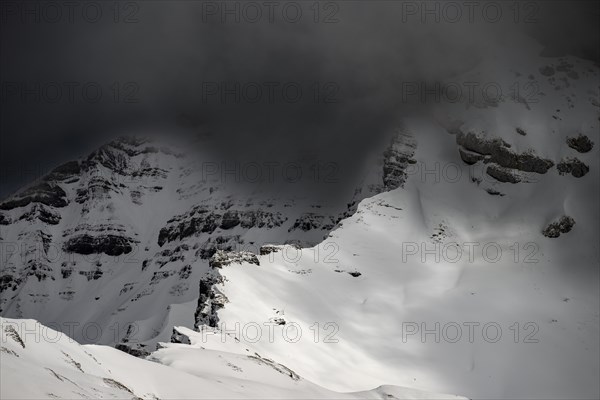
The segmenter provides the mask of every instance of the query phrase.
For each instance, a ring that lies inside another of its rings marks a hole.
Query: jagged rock
[[[60,213],[53,211],[46,207],[41,204],[34,204],[30,210],[21,215],[19,220],[23,220],[32,221],[36,219],[40,221],[51,225],[55,225],[59,223],[61,219]]]
[[[228,301],[226,297],[214,289],[215,284],[223,282],[223,278],[221,276],[214,274],[209,274],[199,282],[199,296],[195,313],[195,329],[198,329],[201,325],[205,325],[216,328],[219,320],[217,313],[219,309],[224,307],[224,304]]]
[[[61,269],[61,274],[63,279],[65,279],[71,276],[73,272],[73,268],[69,267],[64,267],[62,268]]]
[[[222,216],[222,221],[220,225],[221,229],[225,229],[225,230],[233,228],[238,225],[240,224],[239,212],[235,211],[228,211]]]
[[[196,206],[189,212],[175,217],[168,221],[167,225],[160,230],[158,239],[158,243],[161,247],[164,243],[182,239],[202,233],[212,233],[218,228],[225,230],[231,229],[239,225],[244,229],[259,228],[272,228],[281,226],[287,219],[284,215],[278,212],[247,210],[243,211],[231,210],[221,213],[220,210],[210,210],[205,206]]]
[[[95,254],[104,253],[111,256],[117,256],[129,253],[132,251],[132,240],[127,237],[110,234],[94,236],[87,234],[82,234],[69,238],[64,244],[63,249],[68,252],[87,255],[88,254]]]
[[[383,175],[383,183],[385,190],[393,190],[404,185],[407,178],[407,168],[409,164],[415,164],[416,160],[413,159],[416,143],[412,137],[408,134],[400,133],[394,137],[388,149],[384,152]]]
[[[117,185],[107,178],[100,176],[94,176],[87,181],[85,187],[77,188],[77,196],[75,200],[78,203],[82,204],[92,199],[108,199],[112,193],[121,193],[121,191]]]
[[[9,216],[2,213],[0,213],[0,225],[9,225],[12,223],[12,219]]]
[[[466,164],[471,165],[472,165],[484,159],[483,155],[478,153],[466,150],[464,148],[460,147],[459,148],[459,153],[461,158]]]
[[[456,136],[456,143],[468,150],[484,155],[491,155],[500,151],[499,148],[509,148],[512,146],[500,138],[487,138],[481,137],[472,132],[465,133],[460,131]]]
[[[547,172],[554,164],[551,160],[541,158],[537,156],[531,151],[524,152],[519,154],[510,150],[511,145],[499,138],[493,138],[489,139],[480,137],[473,132],[465,133],[456,134],[456,140],[457,144],[466,150],[485,156],[485,161],[495,163],[502,167],[514,169],[527,172],[533,172],[543,174]]]
[[[213,244],[208,241],[204,243],[203,247],[198,249],[195,254],[195,256],[200,258],[204,260],[209,259],[216,253],[217,249],[217,247]]]
[[[169,263],[180,261],[185,261],[186,253],[189,249],[189,247],[186,243],[178,246],[173,249],[165,249],[155,254],[154,259],[154,263],[160,268]],[[151,260],[145,260],[143,264],[143,269],[147,268],[147,263]]]
[[[261,256],[270,254],[276,252],[280,251],[284,246],[280,245],[273,245],[270,244],[266,245],[260,246],[259,253]]]
[[[0,293],[1,293],[8,290],[9,289],[16,290],[22,282],[22,280],[9,274],[5,274],[1,276],[0,277]]]
[[[79,175],[81,172],[80,162],[76,161],[71,161],[61,165],[57,167],[48,174],[45,178],[45,180],[50,181],[64,181],[68,179],[74,178],[79,179]]]
[[[563,216],[559,219],[549,224],[542,232],[543,235],[550,238],[558,238],[562,233],[566,233],[572,230],[572,229],[575,224],[575,220],[571,217],[567,216]]]
[[[519,135],[526,136],[526,133],[522,128],[518,127],[517,126],[516,131]]]
[[[214,238],[210,237],[203,243],[198,246],[198,250],[196,251],[195,256],[204,259],[209,259],[215,254],[217,250],[230,251],[235,251],[243,243],[243,239],[241,239],[240,235],[233,235],[225,236],[221,235]]]
[[[178,274],[180,279],[186,279],[191,275],[192,271],[191,265],[186,265],[179,270]]]
[[[38,260],[29,260],[26,266],[23,271],[24,276],[35,276],[38,280],[40,282],[47,279],[55,280],[52,274],[53,271],[52,268],[45,264],[44,264]]]
[[[520,182],[521,178],[509,169],[501,167],[495,164],[489,164],[486,169],[486,173],[490,176],[501,182],[516,183]]]
[[[245,251],[235,252],[226,252],[222,250],[217,250],[215,254],[210,258],[209,263],[210,268],[221,268],[230,264],[235,263],[240,264],[245,263],[249,263],[257,265],[261,265],[256,254],[249,252]]]
[[[102,270],[100,269],[94,269],[96,270],[88,271],[79,271],[79,274],[84,276],[86,277],[88,281],[100,279],[103,275],[104,274]]]
[[[187,344],[191,344],[190,339],[187,335],[184,334],[179,331],[174,327],[173,328],[172,334],[169,342],[174,343]]]
[[[0,204],[0,209],[9,210],[19,207],[23,207],[33,202],[42,204],[53,207],[65,207],[68,203],[65,191],[59,186],[55,184],[46,182],[42,182],[23,191],[15,195],[10,199]]]
[[[97,162],[108,169],[121,175],[126,175],[128,170],[128,158],[126,152],[125,154],[113,150],[115,148],[114,142],[103,146],[88,157],[88,162]]]
[[[314,229],[329,230],[333,229],[337,221],[335,221],[333,217],[321,215],[310,212],[303,214],[297,218],[292,227],[287,230],[290,232],[298,229],[304,231],[309,231]]]
[[[574,149],[580,153],[586,153],[592,150],[594,143],[585,135],[580,134],[576,137],[568,137],[566,141],[569,147]]]
[[[563,158],[557,166],[558,171],[561,175],[570,174],[577,178],[583,177],[585,175],[589,172],[589,167],[583,162],[576,158]]]
[[[144,349],[145,345],[141,344],[128,344],[120,343],[115,345],[115,348],[119,350],[129,354],[136,357],[142,358],[146,357],[151,354],[150,353],[150,352]]]
[[[150,282],[150,285],[154,285],[160,282],[160,281],[169,277],[175,273],[175,271],[156,271],[158,272],[154,272]]]

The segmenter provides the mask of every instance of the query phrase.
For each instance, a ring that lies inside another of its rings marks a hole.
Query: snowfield
[[[1,350],[2,366],[0,379],[2,399],[79,398],[102,399],[201,399],[262,398],[285,399],[309,398],[330,399],[386,399],[390,398],[411,399],[460,399],[455,396],[447,396],[393,386],[379,387],[370,391],[357,393],[341,393],[331,391],[307,381],[285,367],[273,361],[264,359],[257,354],[239,354],[173,344],[168,344],[146,361],[107,346],[81,345],[63,334],[46,327],[33,320],[17,320],[1,318],[2,331]]]
[[[298,196],[271,197],[260,193],[245,194],[218,181],[201,180],[194,159],[145,141],[116,141],[50,175],[0,204],[0,235],[3,245],[0,302],[2,317],[1,398],[329,398],[418,399],[475,398],[596,399],[600,397],[600,208],[600,114],[598,65],[576,58],[539,58],[540,47],[531,41],[519,55],[509,46],[492,48],[479,65],[452,78],[457,82],[494,82],[504,89],[535,82],[536,92],[512,96],[507,92],[496,100],[476,98],[474,103],[440,107],[434,118],[409,118],[364,171],[364,177],[340,195],[345,201],[321,204]]]

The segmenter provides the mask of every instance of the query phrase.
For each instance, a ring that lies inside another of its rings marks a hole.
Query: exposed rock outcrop
[[[182,239],[203,233],[211,234],[218,229],[229,230],[239,225],[242,229],[261,228],[272,228],[281,226],[287,219],[284,215],[278,212],[272,212],[261,210],[212,210],[205,206],[196,206],[190,211],[186,213],[175,217],[168,221],[167,225],[160,230],[158,240],[158,244],[161,246],[168,242]]]
[[[217,250],[217,252],[210,258],[209,265],[212,268],[220,268],[234,263],[238,264],[247,263],[258,265],[260,265],[258,258],[254,253],[246,251],[234,252],[226,252],[221,250]]]
[[[79,179],[79,175],[81,172],[81,164],[77,161],[71,161],[61,165],[57,167],[48,174],[45,178],[46,181],[75,181]]]
[[[469,165],[473,165],[480,161],[484,160],[485,156],[479,153],[467,150],[461,147],[459,147],[459,153],[461,158],[465,163]]]
[[[226,297],[215,289],[214,285],[223,282],[223,278],[219,275],[215,273],[209,273],[199,281],[199,296],[195,316],[195,323],[194,328],[197,329],[202,325],[206,325],[212,327],[217,327],[218,321],[219,321],[217,313],[218,310],[224,307],[225,303],[228,301]]]
[[[280,245],[274,245],[269,244],[261,246],[259,252],[261,256],[263,255],[267,255],[281,250],[286,246]]]
[[[511,145],[499,138],[484,138],[479,136],[472,132],[465,133],[461,132],[456,135],[456,141],[459,146],[459,152],[463,160],[468,164],[473,164],[478,161],[482,160],[487,163],[495,163],[502,167],[528,172],[532,172],[542,174],[546,173],[554,164],[551,160],[541,158],[537,156],[531,151],[520,153],[516,153],[510,149]]]
[[[303,214],[297,218],[292,227],[288,229],[288,233],[297,230],[308,231],[316,229],[325,230],[330,230],[334,227],[337,222],[332,216],[320,215],[312,212],[308,212]]]
[[[2,213],[0,213],[0,225],[9,225],[12,223],[12,219],[10,218],[11,217]]]
[[[511,169],[502,167],[496,164],[492,164],[488,165],[486,169],[486,173],[490,176],[501,182],[514,183],[512,184],[521,182],[521,178],[515,173]]]
[[[182,333],[175,327],[173,327],[172,334],[170,340],[171,343],[187,344],[191,344],[190,339],[188,336]]]
[[[0,277],[0,293],[9,290],[9,289],[15,291],[19,286],[22,282],[23,281],[19,278],[9,274],[5,274],[1,276]]]
[[[594,144],[587,136],[580,134],[576,137],[568,137],[566,141],[567,145],[571,148],[574,149],[580,153],[586,153],[592,150]]]
[[[556,221],[549,224],[542,232],[543,235],[550,238],[558,238],[561,234],[570,232],[575,224],[575,220],[571,217],[567,216],[563,216]]]
[[[403,186],[407,178],[407,169],[410,163],[415,165],[416,161],[413,157],[417,144],[413,137],[404,133],[400,133],[393,138],[389,148],[384,152],[383,175],[383,180],[384,190],[389,191]]]
[[[31,203],[39,203],[53,207],[65,207],[68,203],[65,192],[61,187],[56,184],[47,182],[42,182],[16,194],[6,201],[0,204],[0,209],[9,210],[19,207],[24,207]]]
[[[63,244],[63,249],[68,252],[87,255],[88,254],[96,254],[103,253],[112,256],[117,256],[129,253],[132,251],[134,242],[130,238],[113,234],[109,234],[93,236],[89,234],[81,234],[70,238]]]
[[[558,170],[561,175],[570,174],[577,178],[583,177],[585,175],[589,172],[589,167],[584,163],[578,159],[569,157],[561,160],[557,167]]]
[[[59,223],[61,219],[61,214],[41,204],[34,204],[29,210],[22,214],[19,220],[33,221],[37,219],[39,221],[51,225],[55,225]]]
[[[151,353],[145,349],[145,345],[141,344],[130,344],[120,343],[115,345],[115,348],[119,350],[129,354],[136,357],[142,358],[147,357]]]

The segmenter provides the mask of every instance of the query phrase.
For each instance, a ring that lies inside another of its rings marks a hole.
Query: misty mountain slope
[[[84,343],[109,343],[143,341],[151,352],[158,340],[168,341],[173,325],[194,324],[200,282],[213,276],[208,260],[218,249],[257,252],[263,243],[296,243],[303,245],[318,243],[342,217],[351,214],[362,198],[402,184],[405,178],[403,169],[414,150],[414,142],[403,134],[398,136],[365,172],[363,180],[348,188],[340,201],[318,203],[313,199],[290,195],[276,198],[272,192],[250,191],[237,188],[235,177],[228,181],[220,172],[209,173],[215,166],[232,170],[230,166],[221,166],[201,152],[190,152],[186,155],[174,149],[186,146],[180,143],[166,145],[144,139],[120,139],[103,146],[84,159],[67,163],[0,204],[0,233],[3,243],[2,274],[0,278],[0,304],[4,316],[35,318],[71,334]]]
[[[539,95],[534,102],[514,101],[507,97],[493,104],[486,102],[440,116],[441,126],[416,120],[406,124],[409,130],[417,133],[418,146],[404,187],[363,200],[356,213],[342,222],[320,245],[299,252],[289,247],[259,257],[259,265],[246,263],[225,265],[214,291],[227,300],[217,316],[228,336],[224,344],[220,332],[202,337],[203,347],[221,349],[252,346],[252,350],[279,360],[307,378],[333,390],[358,390],[390,382],[395,384],[479,398],[597,398],[600,393],[597,377],[600,371],[599,286],[599,152],[598,67],[577,59],[539,59],[530,65],[523,63],[517,83],[539,78]],[[254,324],[262,325],[276,322],[272,336],[264,326],[260,338],[254,343]]]
[[[397,387],[384,387],[361,393],[344,393],[332,392],[307,381],[282,365],[262,358],[257,354],[239,354],[199,349],[188,349],[181,345],[172,345],[155,353],[152,361],[134,357],[110,347],[94,345],[80,345],[65,335],[44,326],[33,320],[17,320],[1,318],[2,335],[0,353],[3,363],[0,372],[0,392],[3,398],[89,398],[93,399],[106,398],[134,399],[181,398],[311,398],[381,399],[393,397],[398,399],[459,398]]]
[[[359,392],[389,384],[481,398],[597,398],[600,394],[598,280],[599,129],[598,66],[576,58],[539,58],[539,48],[531,45],[516,63],[495,46],[479,65],[450,78],[456,82],[494,82],[507,92],[493,100],[477,91],[475,97],[435,109],[436,122],[408,117],[400,134],[364,172],[365,179],[348,188],[343,202],[323,204],[289,195],[275,196],[269,191],[248,192],[225,184],[219,175],[204,180],[202,166],[207,160],[139,141],[119,140],[100,149],[87,159],[61,167],[31,189],[25,189],[0,204],[0,234],[7,250],[0,282],[2,315],[15,318],[30,317],[69,333],[82,343],[109,343],[148,360],[157,361],[189,375],[208,377],[220,354],[235,365],[252,362],[282,365],[327,390]],[[386,398],[397,393],[386,386],[369,393]],[[259,373],[248,367],[248,380],[262,384]],[[510,92],[514,84],[526,91],[534,81],[534,92]],[[217,373],[229,379],[236,370],[230,367]],[[258,353],[263,361],[246,359]]]

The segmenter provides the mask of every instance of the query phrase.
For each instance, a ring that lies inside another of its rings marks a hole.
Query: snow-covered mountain
[[[387,399],[392,398],[415,399],[461,399],[456,396],[450,396],[390,386],[380,387],[367,392],[345,393],[334,392],[311,383],[284,366],[257,354],[245,355],[172,344],[156,352],[147,360],[136,358],[108,346],[80,345],[65,335],[44,326],[33,320],[20,319],[16,320],[2,318],[0,322],[2,327],[2,398],[22,398],[143,399],[255,398],[260,399],[306,398],[333,399]]]
[[[199,282],[214,279],[209,260],[217,250],[258,252],[262,244],[280,244],[313,245],[321,241],[343,217],[353,212],[359,200],[388,188],[398,187],[404,181],[403,170],[414,151],[414,142],[405,134],[398,134],[369,176],[346,195],[347,201],[341,204],[315,204],[298,197],[274,198],[255,190],[250,196],[245,192],[237,192],[219,173],[207,174],[207,160],[198,161],[198,153],[189,156],[143,139],[118,139],[102,147],[84,159],[68,162],[0,204],[4,250],[1,305],[3,314],[14,317],[33,317],[44,323],[57,324],[61,330],[71,329],[75,339],[87,343],[113,344],[126,341],[134,328],[137,340],[168,340],[173,326],[167,323],[177,305],[198,300]],[[101,337],[88,335],[85,329],[96,324],[102,327],[114,326],[113,333],[103,328]],[[194,305],[191,312],[177,323],[194,324]],[[208,321],[209,316],[196,316],[196,324]]]
[[[4,327],[2,356],[12,367],[2,370],[2,395],[69,397],[75,384],[81,394],[149,397],[197,397],[200,386],[207,397],[341,397],[397,398],[426,397],[432,394],[384,386],[393,385],[478,398],[597,398],[600,394],[599,299],[599,106],[598,65],[576,58],[524,57],[519,63],[490,55],[477,68],[453,77],[453,83],[492,82],[506,91],[501,97],[477,91],[474,97],[438,107],[434,119],[406,119],[402,128],[364,168],[364,174],[338,201],[322,204],[294,196],[240,190],[218,174],[206,177],[206,159],[175,146],[136,139],[119,139],[104,146],[85,158],[65,164],[0,204],[0,234],[3,244],[0,304],[6,327],[30,317],[85,344],[36,342],[31,352]],[[38,364],[39,383],[26,392],[17,390],[19,373]],[[109,348],[88,343],[113,346],[147,360],[141,360]],[[162,386],[161,379],[177,383]]]

